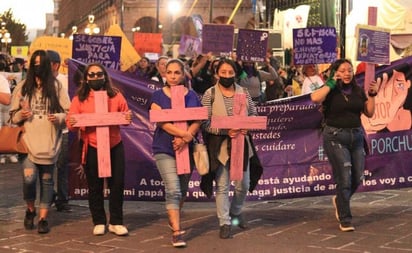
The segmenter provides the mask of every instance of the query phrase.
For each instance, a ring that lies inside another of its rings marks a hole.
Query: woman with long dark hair
[[[95,113],[95,91],[106,91],[108,99],[108,112],[124,112],[126,120],[130,123],[132,117],[125,98],[117,88],[113,87],[111,80],[104,66],[98,63],[92,63],[85,67],[82,81],[76,95],[73,99],[66,121],[70,131],[80,131],[80,137],[83,144],[83,153],[85,158],[84,167],[89,190],[88,195],[89,208],[91,213],[94,226],[93,234],[98,236],[105,234],[107,221],[106,214],[104,207],[104,194],[103,190],[104,182],[104,178],[99,178],[98,173],[97,140],[96,127],[73,127],[78,122],[71,114],[91,113]],[[129,230],[123,225],[123,210],[124,188],[125,165],[124,148],[121,138],[119,125],[109,126],[110,146],[111,175],[108,179],[108,185],[110,190],[109,201],[109,212],[110,216],[108,230],[113,233],[120,236],[127,235]]]
[[[366,94],[363,88],[357,85],[354,75],[354,71],[352,63],[346,59],[339,59],[331,65],[331,73],[325,85],[311,93],[311,98],[313,102],[322,104],[324,117],[323,138],[323,145],[332,169],[334,180],[336,184],[336,195],[332,198],[335,209],[335,214],[341,231],[354,231],[355,229],[352,223],[352,216],[350,208],[350,201],[351,197],[356,191],[361,182],[364,177],[365,155],[364,144],[364,131],[361,124],[361,113],[368,117],[372,117],[375,109],[375,98],[378,89],[376,81],[372,81]]]
[[[26,79],[19,84],[14,90],[11,107],[12,124],[24,125],[25,130],[23,138],[28,148],[28,155],[20,156],[20,162],[23,167],[23,192],[27,207],[24,225],[26,229],[34,229],[34,218],[36,215],[35,203],[36,197],[36,183],[38,177],[40,184],[40,198],[38,230],[39,233],[48,233],[50,229],[48,225],[47,218],[48,210],[53,197],[53,172],[61,144],[62,130],[65,126],[65,121],[66,113],[70,105],[70,101],[67,92],[56,79],[52,72],[50,60],[45,50],[36,50],[31,56]]]

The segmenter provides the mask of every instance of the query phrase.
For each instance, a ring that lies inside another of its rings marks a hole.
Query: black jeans
[[[108,178],[109,198],[109,207],[110,219],[109,223],[113,225],[123,225],[123,210],[124,188],[125,165],[124,148],[123,144],[121,141],[119,144],[112,148],[110,153],[111,159],[111,172],[112,176]],[[104,207],[104,194],[103,190],[104,182],[104,178],[98,178],[98,166],[97,149],[88,145],[85,171],[89,190],[88,197],[89,208],[91,212],[93,223],[95,225],[106,225],[107,223],[106,215]]]

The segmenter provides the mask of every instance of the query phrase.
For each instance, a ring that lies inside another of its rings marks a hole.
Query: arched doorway
[[[150,33],[161,33],[161,26],[159,27],[157,27],[157,23],[155,17],[145,16],[136,21],[134,27],[133,26],[135,32]]]

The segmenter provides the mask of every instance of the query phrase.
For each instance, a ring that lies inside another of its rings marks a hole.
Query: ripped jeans
[[[53,164],[46,165],[38,164],[33,163],[26,154],[21,161],[23,169],[23,196],[25,201],[35,201],[36,197],[37,179],[39,179],[40,187],[40,203],[39,208],[44,209],[48,209],[51,203],[53,196],[53,189],[54,185],[53,178],[53,172],[55,165]]]
[[[325,126],[323,133],[323,145],[329,161],[332,167],[333,177],[336,184],[336,203],[340,222],[350,222],[352,218],[350,207],[350,199],[362,182],[364,175],[365,157],[364,144],[363,146],[364,133],[362,128],[337,128],[329,126]]]

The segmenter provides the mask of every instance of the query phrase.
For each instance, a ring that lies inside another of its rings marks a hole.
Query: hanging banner
[[[330,166],[322,146],[321,127],[322,116],[319,105],[312,103],[309,94],[285,99],[271,101],[257,107],[259,115],[268,117],[267,130],[251,132],[260,159],[264,168],[264,172],[254,191],[248,194],[248,200],[268,200],[326,195],[335,194],[335,187]],[[411,126],[412,94],[410,87],[412,76],[410,70],[412,63],[412,56],[392,63],[390,66],[381,66],[376,69],[377,76],[386,76],[375,99],[377,107],[375,115],[364,126],[367,131],[367,143],[371,149],[366,161],[365,177],[359,191],[372,191],[412,187],[412,133]],[[115,85],[121,89],[133,114],[133,122],[128,126],[121,126],[122,139],[125,146],[126,168],[124,196],[126,200],[163,201],[165,196],[163,183],[154,161],[151,146],[155,124],[149,122],[149,111],[151,94],[157,89],[161,89],[161,84],[137,78],[130,78],[122,72],[109,69],[109,73]],[[80,146],[74,137],[70,149],[70,196],[74,199],[87,199],[88,190],[83,168],[80,164]],[[210,201],[199,188],[200,176],[194,170],[189,186],[187,197],[188,201]],[[76,83],[76,70],[83,67],[82,62],[70,61],[70,84]],[[359,85],[363,84],[364,75],[355,76]]]

